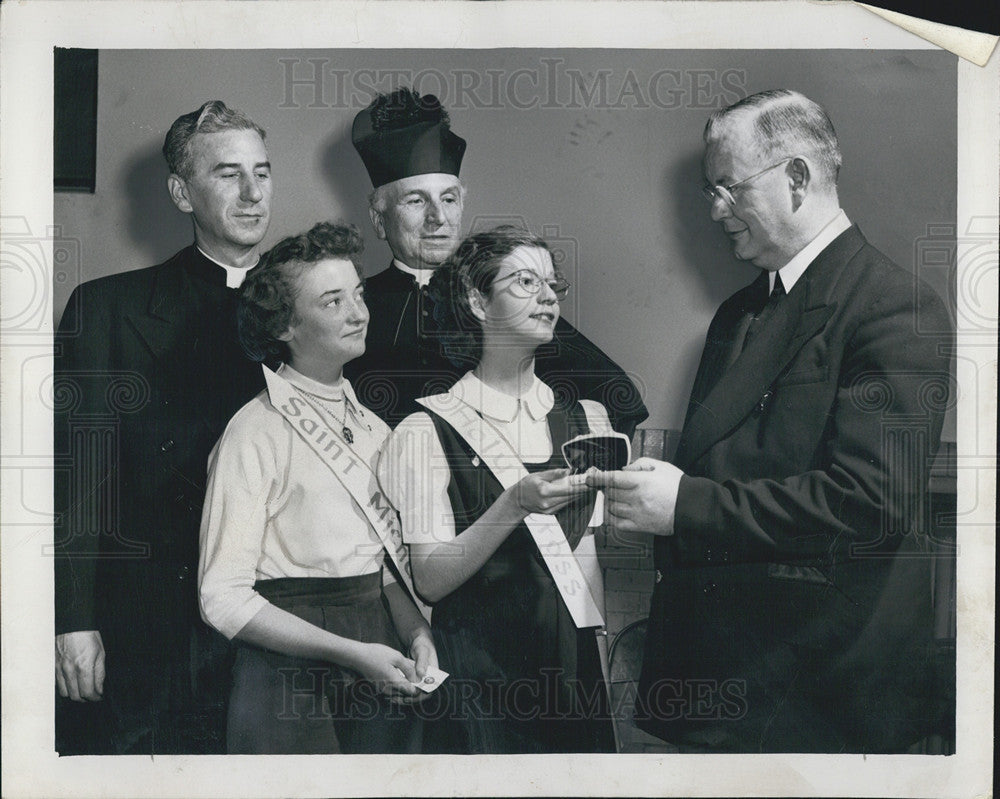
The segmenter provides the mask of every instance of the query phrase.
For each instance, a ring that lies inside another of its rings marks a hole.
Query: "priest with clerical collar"
[[[346,371],[362,402],[394,426],[411,411],[414,399],[448,389],[466,370],[445,357],[437,332],[433,299],[426,291],[432,273],[450,259],[462,238],[462,219],[466,190],[459,176],[467,142],[452,130],[449,115],[434,95],[422,95],[406,87],[379,96],[355,118],[351,138],[375,187],[369,198],[369,214],[377,236],[388,244],[393,257],[389,268],[366,279],[366,299],[371,314],[366,355],[349,364]],[[565,401],[590,398],[607,405],[615,428],[629,435],[648,414],[637,389],[621,368],[569,323],[560,318],[553,342],[535,355],[538,374],[566,392]]]

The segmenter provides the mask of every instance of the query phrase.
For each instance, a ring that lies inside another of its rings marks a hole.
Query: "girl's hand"
[[[429,628],[415,635],[409,649],[409,655],[414,661],[417,681],[421,680],[426,674],[429,668],[437,669],[439,665],[435,646]]]
[[[355,669],[360,672],[365,679],[374,684],[379,692],[390,697],[412,697],[418,695],[418,690],[412,683],[418,681],[414,661],[392,648],[382,644],[372,643],[362,645],[361,653],[354,665]]]
[[[578,476],[571,477],[567,468],[549,470],[527,475],[508,491],[520,510],[526,515],[533,513],[550,514],[555,513],[589,490],[584,481]]]

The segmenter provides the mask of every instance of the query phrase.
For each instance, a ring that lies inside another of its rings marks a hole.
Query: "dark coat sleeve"
[[[772,388],[769,407],[758,411],[723,443],[703,457],[680,482],[674,527],[682,560],[699,561],[705,551],[725,552],[732,560],[780,560],[788,558],[823,558],[849,544],[892,550],[920,522],[931,463],[936,452],[949,393],[948,363],[949,321],[942,303],[931,290],[920,292],[921,301],[915,308],[913,283],[895,278],[858,297],[841,298],[842,304],[857,306],[843,315],[831,334],[821,333],[811,351],[816,361],[796,364]]]
[[[94,289],[94,284],[86,284],[74,290],[59,326],[54,351],[53,417],[56,464],[54,482],[56,519],[54,527],[55,617],[56,634],[97,629],[95,614],[95,577],[101,540],[102,514],[107,512],[101,501],[101,488],[109,483],[112,464],[105,453],[94,448],[73,446],[73,435],[86,436],[86,428],[73,431],[70,420],[99,412],[85,383],[87,378],[98,379],[110,370],[109,355],[111,351],[109,309]],[[82,457],[87,451],[96,457]],[[85,320],[86,336],[81,332]]]

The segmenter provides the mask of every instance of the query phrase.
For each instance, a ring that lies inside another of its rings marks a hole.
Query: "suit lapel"
[[[207,342],[200,342],[205,314],[212,312],[206,307],[205,299],[194,287],[185,267],[191,258],[199,257],[192,247],[182,251],[162,266],[152,287],[144,314],[131,314],[125,319],[151,354],[153,362],[152,380],[176,401],[185,404],[191,401],[192,386],[205,374],[197,356],[208,349]],[[209,403],[197,402],[198,415],[210,429],[214,429],[209,414]]]
[[[839,278],[842,268],[864,243],[859,231],[852,227],[839,237],[816,258],[799,281],[775,309],[764,328],[757,334],[738,358],[726,369],[726,362],[741,315],[735,315],[724,328],[730,332],[718,342],[718,351],[712,352],[714,374],[719,374],[718,380],[701,382],[706,393],[703,399],[693,392],[692,403],[675,459],[685,469],[740,424],[759,404],[767,391],[790,363],[804,344],[824,327],[838,306],[831,299],[831,290]]]
[[[177,342],[191,334],[190,321],[196,318],[197,308],[191,307],[198,302],[196,294],[190,286],[182,264],[171,260],[160,269],[150,294],[145,313],[129,315],[128,320],[155,360],[161,359],[176,348]]]
[[[734,297],[734,302],[728,303],[712,333],[708,338],[702,360],[704,368],[700,370],[692,396],[701,404],[712,389],[737,359],[747,331],[749,315],[761,309],[768,289],[768,275],[763,270],[756,280],[745,288]]]

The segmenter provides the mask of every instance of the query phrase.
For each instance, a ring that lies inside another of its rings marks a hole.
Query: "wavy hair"
[[[504,225],[466,237],[449,260],[435,271],[427,288],[434,302],[434,314],[446,356],[457,366],[475,366],[481,358],[483,334],[480,323],[473,313],[469,299],[470,292],[475,289],[485,296],[489,297],[502,260],[520,247],[536,247],[552,253],[548,243],[527,230],[513,225]]]
[[[336,222],[320,222],[306,232],[283,239],[261,257],[260,262],[250,270],[240,289],[238,312],[238,328],[241,345],[249,358],[259,362],[286,361],[289,356],[288,344],[280,339],[293,320],[295,299],[298,293],[299,278],[306,266],[328,259],[348,259],[361,277],[360,257],[365,244],[356,225]]]
[[[195,111],[182,115],[174,121],[165,137],[162,151],[170,172],[188,180],[191,176],[192,162],[190,144],[193,137],[200,133],[206,134],[230,130],[251,130],[257,133],[263,141],[267,138],[265,131],[242,112],[228,107],[223,101],[213,100],[205,103]]]

